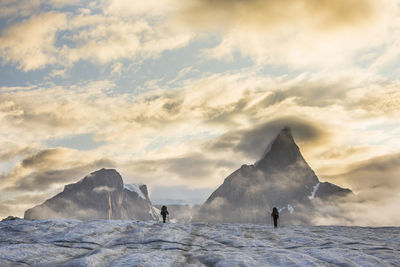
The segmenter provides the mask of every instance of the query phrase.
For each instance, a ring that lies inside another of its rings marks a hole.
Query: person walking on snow
[[[161,209],[161,214],[163,218],[163,222],[164,224],[166,220],[166,216],[170,213],[168,213],[167,208],[166,206],[162,206]]]
[[[279,214],[278,210],[275,206],[272,211],[271,216],[273,219],[274,223],[274,227],[277,228],[278,224]]]

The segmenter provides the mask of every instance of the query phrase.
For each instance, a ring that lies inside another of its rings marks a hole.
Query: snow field
[[[400,227],[373,228],[330,226],[292,226],[275,229],[268,225],[246,224],[169,223],[108,220],[79,221],[73,220],[45,220],[35,221],[18,220],[12,221],[0,222],[0,266],[149,266],[400,266]]]

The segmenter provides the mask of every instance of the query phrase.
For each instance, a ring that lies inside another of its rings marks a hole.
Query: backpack
[[[279,213],[276,207],[274,207],[272,212],[272,216],[275,216],[273,217],[278,216],[279,216]]]

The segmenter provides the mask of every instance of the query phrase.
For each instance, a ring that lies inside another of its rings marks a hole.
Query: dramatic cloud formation
[[[9,174],[2,177],[2,181],[1,188],[5,190],[23,190],[31,192],[34,191],[44,191],[52,187],[53,184],[62,185],[75,180],[83,173],[87,172],[95,168],[100,168],[104,166],[113,167],[116,165],[108,159],[102,159],[92,160],[86,157],[81,159],[77,158],[76,151],[65,149],[57,148],[55,149],[48,149],[40,151],[23,159],[20,165],[11,170]]]
[[[287,126],[291,128],[295,134],[297,142],[304,147],[307,143],[311,143],[312,146],[319,144],[326,139],[328,134],[323,131],[317,123],[315,126],[313,121],[307,121],[302,118],[290,117],[280,118],[266,122],[260,125],[256,125],[249,129],[243,130],[235,130],[225,133],[212,143],[210,148],[213,150],[232,150],[241,152],[253,158],[258,159],[269,144],[282,128]]]
[[[385,25],[395,17],[393,1],[380,1],[382,2],[357,0],[345,1],[315,1],[311,0],[297,1],[265,1],[253,0],[249,1],[233,0],[222,1],[204,0],[194,0],[182,11],[181,15],[184,21],[199,29],[221,30],[223,34],[222,40],[218,46],[205,51],[207,56],[223,59],[230,58],[235,51],[239,50],[243,55],[248,56],[260,64],[287,64],[295,68],[304,67],[308,68],[333,67],[348,65],[364,50],[370,54],[372,49],[383,45],[387,38],[375,38],[384,35],[388,37],[391,35]]]
[[[335,175],[335,180],[342,184],[346,184],[357,192],[363,193],[373,193],[369,191],[381,190],[383,195],[386,196],[397,195],[400,191],[400,182],[398,178],[400,171],[400,154],[396,153],[378,157],[355,163],[349,166],[349,170],[345,173],[340,173]]]
[[[73,15],[57,11],[53,11],[45,13],[32,11],[34,7],[39,9],[41,2],[33,3],[24,2],[22,6],[27,5],[26,11],[30,11],[34,14],[27,19],[13,24],[4,30],[0,38],[0,55],[6,63],[14,63],[24,71],[40,69],[48,65],[54,65],[64,67],[71,67],[81,60],[88,60],[104,64],[123,58],[141,60],[145,58],[158,56],[164,51],[178,48],[187,44],[191,38],[191,34],[187,32],[180,32],[159,23],[135,17],[121,17],[114,14],[123,15],[122,9],[129,13],[129,9],[139,12],[132,15],[138,15],[151,9],[152,3],[141,4],[142,9],[127,3],[116,1],[103,8],[104,14],[93,13],[88,9],[79,9],[79,13]],[[9,13],[23,12],[19,15],[31,15],[11,3],[4,3],[5,7],[10,9],[3,12],[3,16],[11,15]],[[58,0],[47,3],[59,8],[67,3]],[[57,34],[63,36],[59,39],[56,38]]]

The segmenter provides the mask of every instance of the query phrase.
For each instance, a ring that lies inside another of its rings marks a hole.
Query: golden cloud
[[[153,0],[141,1],[119,0],[111,0],[106,2],[103,8],[105,14],[110,14],[120,16],[125,16],[129,17],[137,15],[156,16],[163,15],[177,8],[177,0]]]
[[[135,16],[131,17],[118,16],[106,10],[104,14],[78,13],[73,15],[56,11],[44,13],[37,12],[29,15],[28,19],[16,22],[10,19],[0,37],[0,57],[7,63],[14,63],[24,71],[29,71],[39,69],[49,65],[55,65],[68,68],[80,60],[87,60],[97,63],[104,64],[125,58],[138,59],[154,57],[166,50],[172,50],[187,45],[192,38],[192,34],[187,31],[179,31],[162,23],[153,23],[143,18]],[[64,0],[53,0],[52,5],[59,6],[66,4]],[[55,41],[61,40],[62,46]],[[118,6],[123,2],[111,5]],[[62,43],[67,40],[68,44]]]
[[[395,12],[397,8],[395,1],[390,0],[377,2],[370,0],[341,0],[337,1],[297,0],[282,1],[276,0],[265,1],[259,0],[224,0],[220,1],[207,0],[186,1],[179,13],[172,19],[196,31],[215,32],[219,33],[220,43],[215,47],[203,51],[205,56],[222,60],[231,59],[233,54],[238,51],[245,57],[249,57],[259,64],[285,64],[293,68],[329,68],[338,67],[342,68],[354,66],[354,59],[359,56],[360,51],[365,51],[372,48],[384,45],[389,36],[393,34],[388,27],[397,16]]]
[[[32,154],[27,156],[9,172],[1,175],[0,184],[0,189],[8,191],[39,191],[46,192],[55,185],[59,186],[78,178],[77,176],[85,175],[90,172],[103,167],[114,167],[115,165],[112,161],[86,152],[80,152],[72,149],[60,148],[50,148],[37,151]]]
[[[301,28],[302,26],[311,27],[322,29],[353,26],[361,23],[370,22],[375,13],[376,5],[376,1],[368,0],[339,0],[335,1],[325,0],[291,0],[287,1],[273,0],[266,1],[262,0],[194,0],[190,1],[184,1],[189,3],[182,13],[186,21],[193,25],[211,27],[240,27],[255,27],[259,30],[264,30],[281,25],[296,25]]]
[[[345,199],[334,205],[326,203],[321,208],[323,215],[315,218],[315,223],[320,224],[336,224],[347,225],[376,226],[399,225],[400,221],[397,212],[397,208],[400,203],[399,199],[400,195],[400,181],[398,178],[400,171],[400,154],[397,153],[393,154],[389,154],[354,163],[348,166],[348,171],[330,177],[330,180],[337,184],[351,188],[356,194]],[[336,216],[333,214],[342,214],[342,216]]]
[[[7,62],[18,63],[21,69],[27,71],[42,68],[48,64],[53,64],[56,60],[57,48],[55,47],[56,35],[57,31],[66,27],[67,23],[66,14],[54,12],[49,12],[41,15],[36,16],[5,29],[0,38],[0,56]]]
[[[91,5],[82,12],[73,15],[59,12],[36,13],[25,21],[6,27],[0,39],[0,56],[7,62],[16,63],[25,71],[41,68],[50,64],[57,64],[68,68],[80,60],[89,60],[96,63],[104,64],[126,58],[135,59],[154,57],[165,51],[187,46],[194,37],[210,36],[210,31],[216,31],[221,42],[218,46],[204,50],[203,56],[225,59],[232,58],[232,54],[238,50],[246,57],[251,57],[257,64],[288,64],[292,67],[333,66],[352,66],[359,50],[366,50],[383,45],[388,36],[393,35],[388,26],[394,16],[394,2],[390,0],[377,1],[367,0],[319,0],[284,1],[274,0],[267,1],[257,0],[246,1],[240,0],[188,0],[170,0],[156,1],[152,0],[141,3],[133,3],[129,1],[105,1],[98,5]],[[61,33],[62,39],[74,44],[55,47],[56,33]],[[69,4],[63,0],[53,0],[50,4],[52,8]],[[102,13],[92,14],[90,8],[101,8]],[[65,34],[62,30],[73,32]],[[7,7],[16,5],[8,3]],[[38,2],[35,6],[42,4]]]

